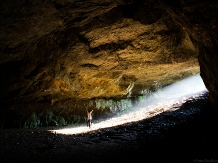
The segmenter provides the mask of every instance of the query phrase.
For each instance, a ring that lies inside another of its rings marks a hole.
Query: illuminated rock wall
[[[176,1],[172,4],[159,1],[127,1],[93,0],[88,2],[84,1],[38,1],[40,0],[14,2],[13,0],[5,0],[0,2],[1,7],[0,16],[1,21],[0,28],[0,68],[1,78],[0,83],[1,123],[15,111],[20,109],[30,113],[36,109],[47,111],[50,107],[61,108],[62,104],[71,99],[83,100],[103,98],[123,99],[140,95],[147,90],[154,90],[157,82],[161,87],[197,73],[201,70],[201,75],[210,93],[210,98],[215,106],[217,96],[216,70],[214,67],[217,60],[216,53],[217,44],[216,39],[217,30],[215,12],[217,8],[216,2],[211,4],[204,2],[198,3],[194,1],[187,3]],[[206,6],[204,10],[198,11],[199,7]],[[193,13],[200,12],[201,16]],[[206,15],[211,9],[212,13]],[[84,112],[85,108],[80,111]]]

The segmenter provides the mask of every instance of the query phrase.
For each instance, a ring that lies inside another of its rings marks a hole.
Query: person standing
[[[91,127],[92,119],[92,114],[93,110],[89,112],[88,111],[87,109],[87,127],[91,128],[89,127]]]

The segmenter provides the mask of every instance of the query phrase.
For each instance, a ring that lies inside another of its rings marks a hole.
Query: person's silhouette
[[[88,111],[87,109],[87,127],[91,128],[89,127],[91,127],[92,119],[92,114],[93,110],[89,112]]]

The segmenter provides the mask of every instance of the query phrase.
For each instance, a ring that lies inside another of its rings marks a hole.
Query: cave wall
[[[204,82],[206,87],[209,91],[209,95],[210,103],[212,108],[218,108],[218,94],[217,90],[218,86],[217,74],[217,50],[218,46],[217,37],[217,24],[218,26],[217,16],[218,2],[211,0],[212,1],[201,0],[199,1],[191,0],[189,1],[177,1],[171,2],[163,1],[159,1],[175,22],[184,28],[193,39],[197,41],[199,51],[199,55],[198,60],[199,60],[201,76]]]
[[[145,90],[155,90],[154,81],[159,83],[162,87],[201,71],[201,76],[207,88],[210,92],[211,105],[216,106],[218,96],[217,91],[216,64],[217,58],[216,54],[217,48],[217,22],[216,18],[217,2],[198,1],[192,0],[186,2],[178,0],[172,2],[149,0],[130,1],[122,0],[117,1],[105,0],[79,1],[69,0],[65,1],[41,0],[24,1],[4,0],[0,2],[0,69],[1,75],[0,86],[1,122],[12,114],[26,112],[39,112],[43,110],[58,110],[58,114],[63,111],[66,105],[71,115],[78,113],[71,111],[78,108],[73,106],[78,106],[75,101],[81,104],[88,100],[105,98],[110,99],[120,99],[144,95]],[[79,107],[82,112],[89,106]]]

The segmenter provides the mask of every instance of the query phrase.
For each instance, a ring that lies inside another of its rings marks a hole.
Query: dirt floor
[[[207,100],[208,95],[207,93],[197,98],[191,98],[181,105],[173,105],[171,110],[162,113],[153,117],[136,122],[134,122],[114,127],[101,129],[87,133],[79,134],[64,135],[48,132],[48,128],[26,129],[0,129],[0,163],[17,162],[73,162],[80,163],[87,162],[91,163],[132,162],[207,162],[218,162],[218,124],[217,111],[211,110],[208,105]]]

